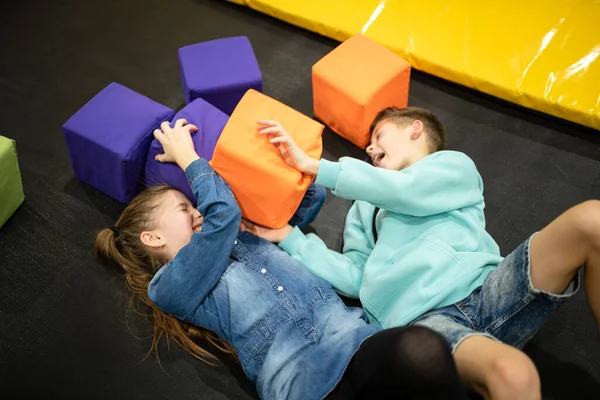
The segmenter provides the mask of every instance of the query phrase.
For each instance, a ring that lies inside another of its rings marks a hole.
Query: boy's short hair
[[[446,133],[445,128],[441,121],[430,111],[422,108],[416,107],[401,108],[393,107],[388,107],[379,112],[373,121],[370,127],[370,135],[372,135],[375,128],[382,121],[390,120],[403,127],[409,125],[416,120],[420,120],[423,124],[424,130],[428,138],[432,152],[444,150],[446,146]]]

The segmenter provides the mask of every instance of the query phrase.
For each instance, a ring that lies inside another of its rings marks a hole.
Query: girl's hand
[[[260,120],[258,129],[260,134],[269,136],[270,142],[274,144],[279,151],[282,157],[286,163],[304,173],[312,175],[316,175],[318,171],[319,160],[310,157],[300,149],[293,139],[277,121],[264,120]]]
[[[160,162],[174,162],[178,164],[182,170],[185,170],[189,164],[199,158],[194,148],[193,142],[191,138],[191,132],[199,130],[196,126],[188,123],[185,119],[180,119],[175,122],[174,128],[170,128],[170,124],[167,120],[161,124],[161,129],[154,130],[154,136],[162,145],[164,152],[163,154],[159,154],[154,158]]]
[[[282,228],[278,229],[273,229],[264,227],[242,218],[242,225],[241,230],[250,232],[256,236],[273,243],[279,243],[283,241],[292,231],[294,227],[287,225]]]

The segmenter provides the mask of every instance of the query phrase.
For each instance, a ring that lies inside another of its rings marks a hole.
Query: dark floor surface
[[[120,275],[94,261],[91,245],[94,231],[114,222],[123,206],[74,179],[60,127],[76,110],[111,81],[117,81],[174,109],[183,105],[176,50],[183,45],[228,36],[247,35],[253,45],[263,73],[265,92],[306,114],[312,115],[310,67],[337,43],[238,6],[220,1],[99,0],[23,1],[2,3],[0,7],[0,134],[16,139],[27,201],[0,231],[0,398],[95,399],[251,399],[257,396],[239,367],[232,363],[218,368],[204,366],[176,348],[162,349],[162,369],[153,356],[143,362],[150,341],[134,337],[125,322],[141,337],[149,337],[146,320],[126,313],[126,293]],[[488,227],[505,254],[570,206],[600,195],[600,146],[595,132],[532,113],[414,71],[409,104],[430,108],[441,117],[449,132],[449,148],[466,152],[474,159],[486,183]],[[539,367],[546,399],[600,399],[600,344],[582,292],[550,319],[526,349]],[[333,248],[340,248],[343,219],[350,203],[330,196],[313,229]],[[324,134],[325,158],[334,159],[347,154],[362,157],[361,152],[328,131]]]

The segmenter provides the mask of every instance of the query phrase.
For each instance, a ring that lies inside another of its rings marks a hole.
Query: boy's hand
[[[285,162],[289,165],[304,173],[312,175],[317,175],[319,164],[319,160],[310,157],[300,149],[293,139],[277,121],[264,120],[260,120],[258,129],[260,134],[269,136],[270,142],[276,146]]]
[[[174,128],[170,128],[170,124],[167,120],[161,124],[161,129],[157,129],[153,131],[154,136],[162,145],[164,152],[163,154],[159,154],[154,158],[160,162],[176,162],[184,172],[188,165],[199,158],[194,148],[193,142],[191,138],[191,132],[199,130],[196,126],[188,123],[185,119],[180,119],[175,122]]]
[[[256,236],[260,237],[265,240],[275,243],[279,243],[285,239],[292,231],[293,227],[289,225],[284,226],[283,228],[277,229],[273,229],[264,227],[256,224],[246,219],[242,219],[242,223],[241,230],[250,232]]]

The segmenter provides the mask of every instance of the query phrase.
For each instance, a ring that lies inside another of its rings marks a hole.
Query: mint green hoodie
[[[332,251],[314,234],[305,235],[297,228],[279,245],[316,275],[329,281],[343,295],[360,299],[371,320],[385,328],[405,325],[428,311],[460,301],[481,285],[486,277],[502,260],[498,246],[485,229],[483,182],[473,161],[463,153],[451,151],[440,151],[425,157],[404,170],[396,171],[377,168],[354,158],[342,158],[337,162],[321,160],[316,182],[331,189],[336,196],[356,201],[348,213],[345,225],[343,253]],[[376,220],[378,239],[375,244],[372,229],[372,222],[375,206],[380,207]]]

